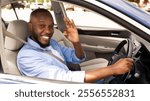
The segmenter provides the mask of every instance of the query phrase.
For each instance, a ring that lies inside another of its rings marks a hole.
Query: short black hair
[[[42,8],[37,8],[39,9],[35,9],[35,10],[31,12],[30,18],[31,20],[31,17],[36,16],[40,13],[44,13],[47,14],[52,18],[53,18],[50,12],[46,9]]]

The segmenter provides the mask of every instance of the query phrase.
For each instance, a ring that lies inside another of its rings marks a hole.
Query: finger
[[[130,68],[131,69],[132,68],[134,64],[130,62],[127,63],[129,69]]]
[[[66,18],[65,16],[64,19],[65,25],[67,23]]]
[[[133,62],[135,61],[131,58],[125,58],[129,61]]]
[[[74,27],[73,22],[68,18],[66,18],[67,26],[70,27]]]
[[[64,18],[64,20],[66,27],[69,27],[69,24],[67,18]]]
[[[69,26],[70,22],[69,24],[70,21],[66,16],[65,20],[66,24],[68,24]]]
[[[129,70],[130,72],[133,68],[134,63],[133,65],[133,63],[129,63],[128,62],[127,67]]]
[[[67,36],[68,35],[66,31],[64,31],[63,35],[64,33],[64,36]]]
[[[72,18],[71,22],[72,20],[72,25],[75,29],[76,26]]]

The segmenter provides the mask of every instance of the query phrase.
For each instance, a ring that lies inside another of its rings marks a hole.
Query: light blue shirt
[[[75,50],[74,49],[62,46],[55,41],[56,40],[51,39],[50,44],[51,45],[45,48],[40,47],[40,45],[34,41],[32,39],[28,38],[28,44],[25,44],[19,52],[17,58],[17,64],[20,71],[22,75],[38,77],[42,78],[46,78],[51,79],[68,81],[79,82],[84,82],[85,72],[86,71],[70,71],[67,66],[55,58],[45,52],[51,52],[66,62],[66,61],[75,63],[79,63],[83,60],[78,59],[75,54]]]

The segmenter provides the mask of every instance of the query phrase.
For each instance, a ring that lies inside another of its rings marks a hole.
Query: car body
[[[135,60],[134,70],[127,75],[121,75],[125,77],[126,83],[150,83],[150,59],[149,55],[150,47],[150,14],[147,12],[138,8],[135,6],[124,0],[53,0],[51,5],[52,7],[51,11],[53,15],[55,22],[55,27],[63,32],[65,28],[63,20],[63,17],[68,17],[74,20],[75,23],[78,30],[80,40],[83,48],[87,56],[87,60],[98,58],[103,58],[113,63],[120,58],[127,57],[126,54]],[[1,7],[1,17],[5,23],[6,30],[8,24],[13,20],[19,19],[24,20],[28,22],[30,13],[33,10],[29,9],[20,9],[21,11],[15,8],[16,13],[13,14],[11,19],[8,18],[8,14],[11,13],[4,7],[7,5],[14,2],[21,1],[19,0],[2,0]],[[113,53],[119,43],[124,40],[130,40],[131,46],[125,45],[122,50],[119,50],[118,57],[114,57]],[[1,62],[2,66],[1,67],[3,75],[7,75],[3,69],[5,65],[3,58],[5,58],[5,53],[1,52],[1,56],[2,60]],[[4,35],[1,29],[1,39],[0,45],[2,50],[4,50],[4,44],[3,39]],[[72,7],[73,10],[65,10],[65,5]],[[112,62],[110,59],[111,57],[115,58]],[[0,28],[3,29],[2,26],[2,20]],[[35,80],[39,81],[42,79],[37,79]],[[130,56],[128,50],[130,50]],[[63,81],[67,84],[68,82]],[[23,77],[22,79],[26,81]],[[50,82],[54,80],[49,80]],[[23,76],[19,76],[20,78]],[[116,79],[116,77],[112,77]],[[11,78],[11,76],[8,77]],[[119,81],[116,82],[119,83]]]

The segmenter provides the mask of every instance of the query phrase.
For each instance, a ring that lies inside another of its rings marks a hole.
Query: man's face
[[[31,35],[32,39],[39,43],[40,46],[43,47],[47,47],[49,44],[49,42],[54,32],[54,23],[52,17],[46,14],[39,14],[39,16],[33,17],[32,18],[30,24]]]

